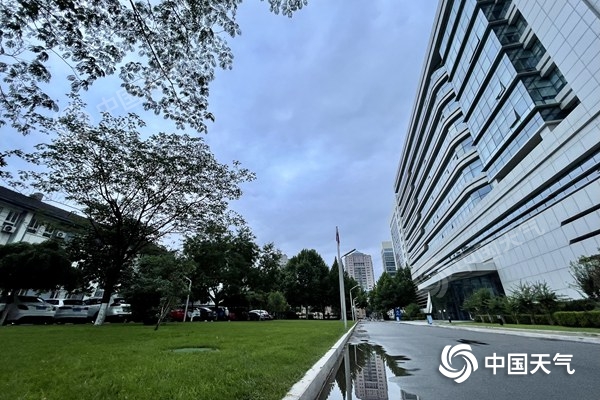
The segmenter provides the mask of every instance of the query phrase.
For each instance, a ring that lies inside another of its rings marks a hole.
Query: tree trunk
[[[163,305],[160,309],[160,314],[159,314],[157,323],[154,329],[154,331],[158,330],[159,327],[168,313],[171,307],[171,298],[167,298],[167,299]]]
[[[106,312],[108,308],[112,294],[114,286],[113,284],[107,284],[104,290],[102,301],[97,317],[94,323],[96,327],[104,324],[106,316]]]
[[[7,317],[8,315],[9,308],[15,304],[16,304],[17,296],[17,291],[12,289],[11,294],[13,297],[13,302],[10,304],[6,303],[4,309],[0,314],[0,327],[4,325]],[[7,296],[8,291],[2,294],[8,299],[8,294]]]

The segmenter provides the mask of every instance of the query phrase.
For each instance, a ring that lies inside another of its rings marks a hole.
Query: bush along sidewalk
[[[572,327],[591,327],[600,328],[600,311],[590,311],[570,312],[560,311],[553,314],[553,319],[558,325]]]
[[[513,288],[509,296],[495,294],[490,288],[479,288],[463,301],[463,309],[469,312],[472,319],[477,322],[488,323],[535,325],[559,325],[569,327],[581,327],[600,328],[600,302],[594,298],[574,300],[567,300],[560,297],[544,282],[537,282],[533,283],[520,283]]]

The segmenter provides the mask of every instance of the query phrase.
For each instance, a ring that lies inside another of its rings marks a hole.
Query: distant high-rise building
[[[381,257],[383,265],[383,271],[388,273],[389,275],[393,276],[396,274],[397,268],[394,255],[394,251],[393,246],[391,241],[382,241]]]
[[[495,294],[509,293],[520,283],[544,282],[559,295],[575,298],[582,296],[574,289],[569,263],[581,256],[596,254],[600,245],[599,221],[600,165],[600,6],[599,0],[440,0],[438,9],[394,185],[395,203],[391,226],[395,250],[407,249],[396,254],[405,258],[417,286],[422,305],[438,304],[455,316],[469,318],[462,308],[463,300],[478,288],[487,288]]]
[[[288,256],[287,255],[282,253],[279,262],[279,266],[281,269],[285,268],[289,260]]]
[[[364,400],[385,400],[389,399],[385,362],[381,356],[374,352],[370,353],[365,361],[365,365],[359,371],[356,376],[355,387],[355,394],[357,399]]]
[[[344,258],[344,265],[348,274],[358,282],[364,290],[368,291],[372,290],[375,284],[372,259],[371,256],[357,251],[345,257]]]

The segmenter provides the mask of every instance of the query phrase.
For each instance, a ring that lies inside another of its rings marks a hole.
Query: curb
[[[354,330],[358,324],[357,322],[340,338],[326,354],[309,369],[301,380],[294,384],[283,400],[314,400],[318,397],[330,374],[337,361],[341,355],[346,344]]]

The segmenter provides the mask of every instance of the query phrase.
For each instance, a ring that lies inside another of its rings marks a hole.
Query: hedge
[[[595,327],[600,328],[600,311],[584,311],[580,312],[555,312],[553,315],[554,320],[560,325],[564,326],[575,327]]]

